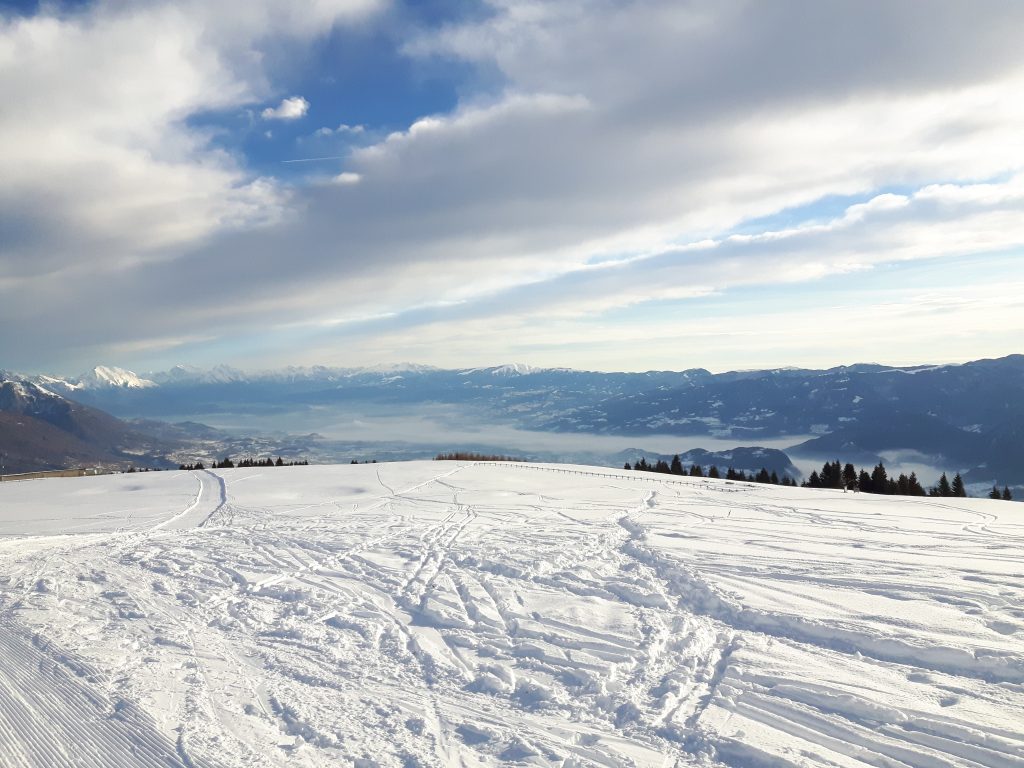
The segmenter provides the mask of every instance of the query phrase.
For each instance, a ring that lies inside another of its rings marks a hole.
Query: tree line
[[[227,456],[222,460],[213,462],[209,468],[214,469],[243,468],[293,466],[309,466],[309,460],[285,461],[280,456],[276,460],[269,458],[261,459],[247,458],[241,459],[237,463]],[[179,470],[203,470],[207,467],[201,460],[191,464],[179,464]]]
[[[879,462],[869,474],[866,469],[858,469],[851,463],[847,463],[842,467],[838,460],[823,464],[821,472],[813,471],[806,482],[802,483],[802,487],[847,489],[876,494],[891,495],[943,497],[968,497],[965,484],[958,471],[951,482],[944,471],[936,485],[926,490],[912,471],[909,476],[904,473],[895,478],[889,476],[883,462]],[[1012,494],[1006,485],[1001,493],[995,485],[987,497],[993,499],[1012,500]]]
[[[453,460],[462,461],[490,461],[513,462],[522,462],[526,459],[509,456],[493,454],[484,454],[472,452],[460,451],[455,451],[437,454],[434,460],[441,461]]]
[[[867,493],[890,495],[947,497],[967,497],[966,487],[960,474],[956,473],[951,482],[944,472],[935,486],[925,490],[913,471],[909,476],[902,472],[898,477],[890,477],[883,462],[879,462],[870,473],[865,469],[858,469],[851,463],[842,464],[837,460],[824,464],[820,472],[816,470],[799,486],[809,488],[829,488],[860,491]],[[705,470],[701,465],[692,464],[688,470],[684,468],[679,455],[675,455],[670,463],[662,459],[649,464],[643,456],[632,465],[626,461],[623,469],[696,477],[723,478],[719,467],[712,465]],[[797,486],[796,481],[787,475],[779,477],[775,471],[769,472],[763,466],[759,472],[749,474],[729,466],[723,479],[787,486]],[[995,484],[987,498],[1012,501],[1012,494],[1007,485],[1000,491]]]
[[[659,458],[655,463],[648,463],[643,456],[632,465],[628,461],[624,465],[625,470],[645,471],[683,476],[717,478],[723,478],[722,474],[718,467],[714,465],[709,466],[706,471],[702,466],[695,463],[691,465],[689,469],[685,469],[678,454],[672,458],[671,463]],[[770,472],[763,466],[759,472],[748,474],[742,470],[737,470],[731,466],[725,470],[724,479],[729,480],[752,482],[789,486],[797,486],[796,481],[785,474],[780,478],[774,470]]]

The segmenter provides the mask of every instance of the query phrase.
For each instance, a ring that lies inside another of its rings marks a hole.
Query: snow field
[[[375,766],[534,764],[572,766],[1024,766],[1024,516],[1019,505],[970,499],[904,499],[557,465],[414,463],[156,473],[11,483],[0,486],[0,766]]]

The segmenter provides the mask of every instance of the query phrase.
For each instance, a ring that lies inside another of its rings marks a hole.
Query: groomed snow
[[[521,764],[571,766],[1024,766],[1024,506],[987,500],[878,497],[576,467],[415,462],[390,464],[152,473],[0,484],[0,766],[388,766]]]

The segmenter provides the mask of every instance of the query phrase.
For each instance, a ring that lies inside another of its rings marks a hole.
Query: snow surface
[[[150,473],[0,484],[0,766],[391,766],[520,764],[574,766],[1024,766],[1024,507],[989,500],[881,497],[599,469],[535,465],[414,463]]]

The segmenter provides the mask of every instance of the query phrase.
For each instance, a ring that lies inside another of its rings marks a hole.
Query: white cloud
[[[478,68],[498,90],[474,93],[472,77],[451,113],[430,115],[347,157],[345,173],[302,187],[255,179],[186,120],[195,113],[266,103],[273,89],[259,62],[261,40],[284,35],[302,42],[337,23],[362,23],[375,4],[319,1],[305,10],[284,1],[145,5],[132,12],[102,2],[83,16],[9,21],[0,25],[0,97],[20,110],[0,116],[0,216],[18,223],[4,245],[0,320],[26,329],[22,347],[40,346],[53,329],[42,308],[64,305],[81,317],[68,344],[86,337],[127,343],[132,333],[151,339],[191,324],[228,333],[335,319],[343,295],[347,317],[387,317],[394,327],[366,337],[411,343],[422,328],[444,326],[452,349],[471,350],[480,337],[459,321],[470,314],[487,326],[516,328],[515,344],[541,344],[548,321],[557,317],[563,346],[592,332],[581,320],[601,312],[745,287],[778,285],[900,262],[1024,247],[1024,203],[1019,182],[1024,156],[1024,54],[1015,31],[1024,23],[1024,4],[935,0],[925,17],[911,4],[727,2],[697,6],[666,1],[567,0],[557,3],[490,2],[492,14],[423,32],[404,47],[414,63],[437,56]],[[863,201],[838,214],[813,210],[756,227],[751,221],[838,196]],[[32,282],[33,272],[80,270],[80,281]],[[111,290],[124,297],[119,318],[101,311]],[[343,124],[318,135],[358,134],[363,126]],[[623,319],[623,334],[640,334]]]
[[[299,96],[284,99],[278,106],[273,108],[269,107],[264,109],[261,113],[261,117],[266,120],[295,120],[301,118],[306,115],[310,106],[309,102],[304,98]]]
[[[329,127],[321,127],[314,132],[314,135],[324,137],[340,134],[349,134],[358,135],[365,132],[365,126],[360,124],[354,125],[350,125],[343,123],[333,129]]]

